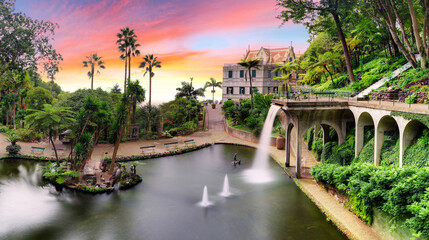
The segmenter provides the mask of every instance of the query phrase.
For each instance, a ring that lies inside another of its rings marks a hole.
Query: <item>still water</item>
[[[211,239],[307,239],[328,240],[347,239],[326,218],[320,211],[296,186],[293,181],[284,174],[279,166],[271,160],[269,169],[273,181],[262,184],[253,184],[246,180],[243,172],[251,167],[255,150],[250,148],[226,145],[216,145],[199,151],[181,155],[137,162],[137,171],[144,179],[142,183],[131,189],[110,194],[92,195],[65,190],[59,193],[50,185],[42,181],[39,164],[27,161],[0,161],[0,239],[80,239],[158,239],[162,240]],[[231,196],[227,198],[220,196],[225,174],[228,174]],[[205,208],[199,206],[205,184],[207,185],[209,201],[214,204]],[[235,152],[243,163],[235,168],[231,163]]]

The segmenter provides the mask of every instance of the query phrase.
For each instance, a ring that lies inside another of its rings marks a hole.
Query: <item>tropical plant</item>
[[[238,64],[243,67],[247,69],[247,72],[245,76],[245,81],[247,81],[247,73],[249,76],[250,89],[251,101],[251,110],[253,110],[253,95],[252,76],[252,68],[254,69],[258,69],[259,67],[260,61],[259,59],[255,59],[251,58],[247,60],[245,59],[241,59],[241,60]]]
[[[73,112],[70,111],[70,108],[64,107],[55,107],[49,104],[45,104],[42,110],[38,110],[34,109],[34,110],[29,109],[29,111],[34,112],[31,114],[26,116],[25,119],[30,126],[36,130],[47,133],[49,136],[49,140],[52,144],[57,162],[57,166],[59,166],[59,160],[57,152],[55,145],[55,139],[58,133],[66,129],[75,121],[72,117]]]
[[[210,80],[205,83],[204,89],[209,88],[207,87],[212,87],[212,92],[211,90],[212,96],[212,102],[214,102],[214,99],[215,87],[221,88],[222,86],[222,82],[218,82],[212,77],[211,76]]]
[[[145,68],[145,72],[143,76],[144,76],[147,74],[149,74],[149,101],[148,103],[150,107],[151,105],[151,88],[152,84],[151,83],[153,78],[155,74],[153,71],[154,68],[161,68],[161,62],[156,59],[158,58],[153,56],[155,55],[151,54],[147,54],[143,59],[144,61],[140,63],[139,68]]]
[[[121,29],[117,36],[118,39],[116,43],[118,45],[118,49],[121,54],[120,59],[125,61],[125,65],[124,88],[124,94],[126,91],[127,84],[131,81],[130,80],[131,56],[140,56],[140,52],[137,48],[141,45],[136,43],[137,41],[137,35],[135,34],[133,29],[129,29],[129,27],[128,27]]]
[[[81,63],[83,63],[83,67],[90,67],[90,69],[87,74],[91,81],[91,89],[93,89],[93,81],[94,79],[95,69],[97,66],[102,69],[106,69],[105,68],[104,62],[100,59],[103,57],[99,57],[96,52],[93,54],[88,55],[90,56],[86,56],[86,60]],[[99,74],[100,72],[98,69],[96,72]]]
[[[182,97],[195,99],[199,96],[203,97],[204,95],[205,88],[199,88],[195,89],[192,85],[192,82],[190,83],[184,81],[182,82],[181,83],[182,87],[179,87],[175,89],[178,91],[175,97],[176,99],[179,98],[184,98]]]
[[[131,123],[134,124],[135,122],[135,116],[137,103],[140,103],[145,101],[145,89],[141,87],[138,80],[134,81],[136,82],[130,82],[130,83],[127,90],[130,97],[131,102],[132,106],[132,112]]]

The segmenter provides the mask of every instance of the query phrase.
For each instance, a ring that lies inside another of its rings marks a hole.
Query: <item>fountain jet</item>
[[[229,182],[227,174],[226,173],[224,180],[223,189],[220,195],[224,197],[228,197],[232,195],[230,191],[229,184]]]
[[[203,192],[202,201],[198,204],[203,207],[207,207],[213,204],[213,203],[208,200],[208,192],[207,187],[205,184]]]

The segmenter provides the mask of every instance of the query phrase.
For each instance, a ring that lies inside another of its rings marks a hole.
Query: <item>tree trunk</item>
[[[60,165],[58,156],[57,151],[55,146],[54,141],[52,138],[52,131],[50,131],[49,134],[49,138],[52,144],[54,151],[56,159],[57,165],[58,168]]]
[[[124,84],[124,94],[126,93],[127,77],[127,50],[126,48],[125,59],[125,69]]]
[[[342,46],[344,54],[347,70],[349,77],[350,81],[354,83],[355,79],[352,66],[351,61],[350,53],[348,49],[344,34],[342,29],[340,20],[338,14],[335,12],[331,12],[331,14],[333,17],[337,27],[338,36],[339,36]]]
[[[84,125],[81,132],[79,137],[83,134],[86,127],[88,123],[91,116],[91,114],[88,114],[88,116]]]
[[[411,58],[415,61],[417,62],[414,55],[412,54],[413,52],[411,45],[405,32],[405,31],[402,19],[401,18],[396,7],[396,4],[390,0],[391,1],[391,5],[395,15],[398,23],[399,23],[400,30],[403,38],[403,40],[405,43],[409,52],[411,53]]]
[[[386,3],[380,0],[377,0],[378,5],[378,9],[381,15],[384,19],[386,23],[392,38],[394,42],[405,57],[410,64],[411,64],[413,68],[417,68],[417,64],[410,55],[413,54],[407,51],[396,33],[396,24],[392,15],[390,11],[390,6],[387,6]]]
[[[118,151],[121,140],[126,124],[129,120],[129,116],[130,108],[128,108],[127,117],[126,115],[126,120],[122,125],[119,135],[116,140],[115,142],[114,149],[112,156],[111,164],[109,169],[109,173],[112,174],[113,172],[116,158],[117,152]]]
[[[151,83],[152,73],[153,72],[149,71],[149,106],[151,106]]]
[[[429,38],[429,22],[428,24],[429,18],[429,5],[427,0],[424,0],[425,12],[424,22],[423,33],[423,44],[426,52],[426,56],[429,56],[429,42],[428,44]]]
[[[418,24],[415,11],[414,8],[413,3],[411,0],[407,0],[410,13],[411,17],[413,30],[416,43],[418,51],[420,55],[421,59],[421,69],[426,69],[426,57],[427,59],[426,53],[423,48],[418,27]]]
[[[94,72],[94,63],[91,67],[91,90],[93,90],[93,86]]]
[[[332,76],[332,75],[326,66],[327,65],[323,65],[323,66],[330,76],[332,84],[333,89],[334,87],[334,82]]]
[[[130,76],[131,62],[131,52],[128,54],[128,85],[130,82]],[[131,49],[129,50],[131,51]]]
[[[134,124],[135,124],[135,120],[136,106],[136,102],[134,99],[133,103],[132,116],[132,118],[131,123]]]

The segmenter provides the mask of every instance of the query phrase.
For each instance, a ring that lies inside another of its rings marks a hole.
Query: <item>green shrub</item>
[[[191,128],[195,130],[198,130],[198,125],[193,121],[187,121],[189,122],[185,122],[181,127],[186,128]]]
[[[332,164],[320,164],[311,168],[311,173],[317,182],[325,183],[337,188],[339,191],[347,194],[348,198],[346,206],[368,224],[372,224],[373,210],[377,209],[382,211],[390,216],[392,221],[401,220],[405,220],[405,225],[416,235],[425,238],[429,237],[429,226],[427,222],[429,214],[429,168],[406,167],[402,168],[392,167],[378,167],[365,163],[356,163],[349,166],[340,166]]]
[[[21,142],[31,142],[35,140],[36,139],[40,140],[42,139],[42,135],[36,131],[24,128],[18,128],[20,129],[13,130],[13,133],[17,135]]]
[[[11,145],[13,144],[9,145],[6,147],[6,151],[10,154],[8,155],[14,155],[18,154],[21,149],[21,146],[17,144],[13,145]]]
[[[405,98],[405,103],[411,104],[416,103],[417,99],[417,95],[414,93]]]
[[[1,125],[0,128],[0,133],[7,133],[9,131],[9,127],[7,126],[5,126]]]

